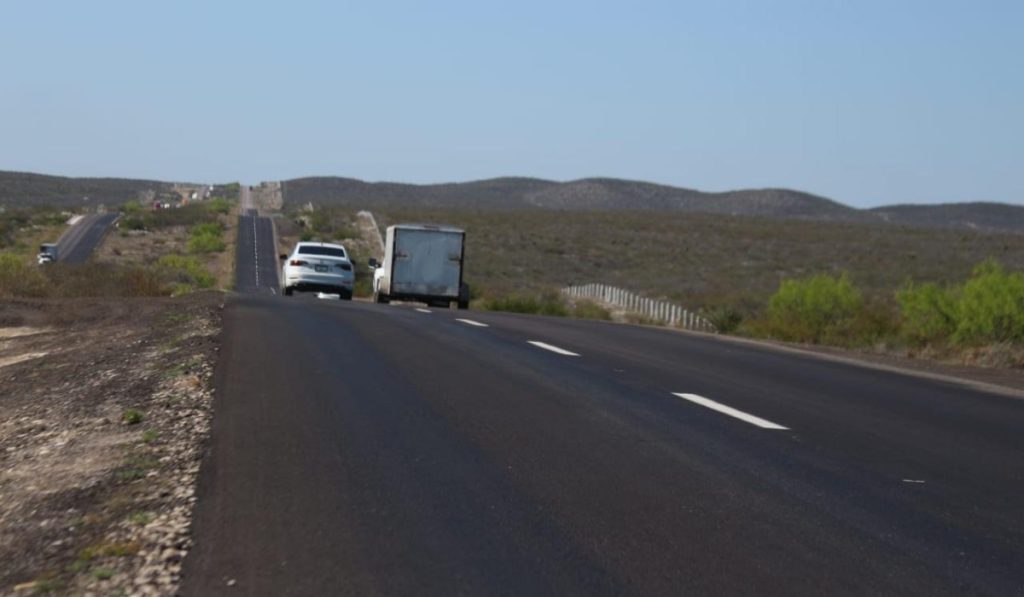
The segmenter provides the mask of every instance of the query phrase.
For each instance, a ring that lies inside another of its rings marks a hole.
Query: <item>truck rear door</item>
[[[424,229],[396,229],[391,293],[424,296],[458,298],[460,285],[463,237],[463,233]]]

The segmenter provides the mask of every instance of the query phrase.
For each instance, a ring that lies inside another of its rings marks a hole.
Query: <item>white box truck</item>
[[[461,309],[468,309],[469,297],[468,287],[463,281],[463,267],[465,232],[461,229],[437,225],[401,224],[389,226],[386,231],[384,260],[378,264],[375,259],[370,259],[370,266],[375,268],[373,288],[375,303],[387,303],[394,300],[423,302],[435,307],[449,307],[454,303]]]

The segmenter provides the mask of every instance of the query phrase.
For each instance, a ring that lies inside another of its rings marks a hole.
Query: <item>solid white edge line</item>
[[[577,357],[581,355],[543,342],[530,340],[527,342],[538,347],[561,355]]]
[[[674,393],[674,395],[689,401],[744,421],[754,425],[765,429],[782,430],[788,430],[788,428],[783,426],[725,405],[695,394],[683,393]]]
[[[489,325],[487,324],[467,319],[456,318],[455,321],[461,322],[472,326],[481,327],[489,327]]]
[[[422,308],[416,308],[415,311],[422,313],[432,313],[432,311],[428,309]]]

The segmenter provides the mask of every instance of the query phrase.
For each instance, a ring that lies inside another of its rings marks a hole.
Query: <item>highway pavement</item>
[[[58,242],[59,262],[71,264],[80,264],[87,261],[95,249],[100,243],[110,227],[118,219],[119,213],[87,214],[63,234]]]
[[[687,333],[599,322],[275,296],[255,290],[227,301],[211,442],[200,473],[193,548],[185,561],[183,595],[619,595],[1024,594],[1024,400],[1017,396]]]
[[[239,292],[252,293],[276,294],[279,290],[278,275],[279,266],[274,237],[273,225],[269,217],[259,216],[257,210],[249,208],[244,214],[239,216],[238,225],[236,272],[236,288]]]

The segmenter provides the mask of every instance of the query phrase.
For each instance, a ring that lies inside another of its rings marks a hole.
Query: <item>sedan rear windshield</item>
[[[297,253],[304,254],[322,255],[346,258],[345,250],[339,248],[315,246],[300,246]]]

